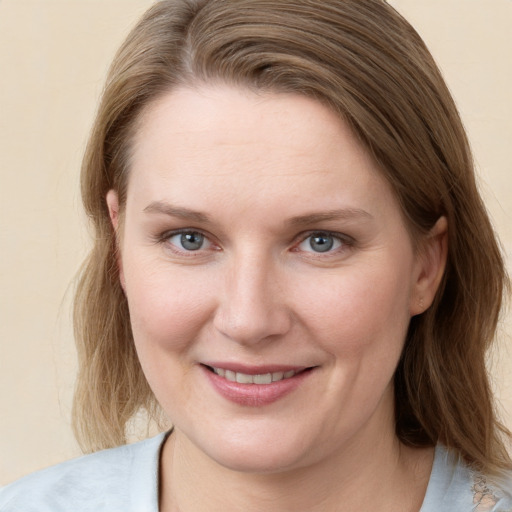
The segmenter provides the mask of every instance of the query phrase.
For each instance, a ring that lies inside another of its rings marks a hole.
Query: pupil
[[[334,242],[332,237],[323,235],[313,235],[310,241],[310,245],[313,250],[317,252],[326,252],[333,248]]]
[[[184,248],[191,251],[199,250],[202,246],[204,237],[199,233],[185,233],[181,235],[181,243]]]

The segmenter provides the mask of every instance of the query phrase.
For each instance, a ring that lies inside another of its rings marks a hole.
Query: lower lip
[[[309,369],[297,374],[290,378],[274,382],[270,384],[243,384],[230,381],[216,374],[205,367],[202,367],[214,389],[222,396],[228,400],[239,405],[254,407],[259,407],[271,404],[286,396],[297,388],[303,381],[309,377],[313,370]]]

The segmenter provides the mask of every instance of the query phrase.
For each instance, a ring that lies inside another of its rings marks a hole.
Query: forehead
[[[144,195],[156,200],[186,201],[192,208],[211,203],[229,205],[237,199],[252,207],[269,209],[273,201],[282,205],[287,202],[291,215],[301,215],[304,201],[326,208],[343,206],[361,208],[363,203],[377,211],[379,206],[396,206],[391,190],[374,161],[346,124],[335,113],[319,102],[301,95],[272,93],[258,94],[248,90],[224,86],[177,89],[160,98],[147,108],[140,121],[134,142],[128,198]]]
[[[304,157],[311,155],[318,143],[318,136],[322,137],[324,155],[328,145],[340,145],[342,135],[351,146],[358,144],[349,129],[335,114],[318,102],[299,94],[258,93],[242,88],[224,86],[210,87],[204,86],[200,88],[180,88],[160,98],[148,106],[143,114],[136,135],[136,153],[143,157],[145,148],[154,153],[157,145],[164,141],[184,149],[201,148],[218,149],[219,153],[238,146],[245,151],[259,144],[264,144],[270,157],[271,151],[302,153]]]

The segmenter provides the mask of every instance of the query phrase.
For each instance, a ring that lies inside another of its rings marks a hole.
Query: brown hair
[[[403,354],[395,378],[397,436],[405,443],[422,447],[440,442],[455,449],[478,469],[494,474],[512,465],[503,440],[508,431],[497,421],[485,363],[486,352],[494,338],[506,277],[499,246],[477,189],[469,146],[455,104],[428,50],[414,29],[384,0],[175,0],[157,2],[131,32],[113,62],[83,163],[82,176],[82,200],[95,228],[95,245],[83,269],[75,300],[75,325],[80,367],[74,409],[77,438],[90,450],[123,443],[127,421],[142,407],[154,414],[158,409],[135,354],[126,300],[119,283],[115,254],[116,243],[105,201],[107,190],[114,188],[124,204],[129,171],[131,141],[142,111],[158,97],[178,86],[206,82],[223,82],[257,90],[300,93],[321,101],[341,115],[373,155],[394,190],[415,240],[428,231],[442,214],[448,219],[448,261],[445,276],[432,306],[423,314],[412,318]]]

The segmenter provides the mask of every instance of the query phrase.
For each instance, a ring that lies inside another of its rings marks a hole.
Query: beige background
[[[152,2],[148,0],[0,0],[0,435],[0,485],[26,473],[79,454],[70,429],[70,410],[75,364],[69,308],[73,277],[89,244],[79,200],[78,175],[81,156],[106,70],[115,50],[137,18]],[[512,175],[511,162],[512,128],[512,0],[396,0],[390,1],[416,26],[437,59],[456,98],[473,144],[483,192],[510,263],[512,255]],[[512,348],[508,338],[512,330],[512,316],[505,317],[499,350],[491,363],[506,422],[512,428]]]

